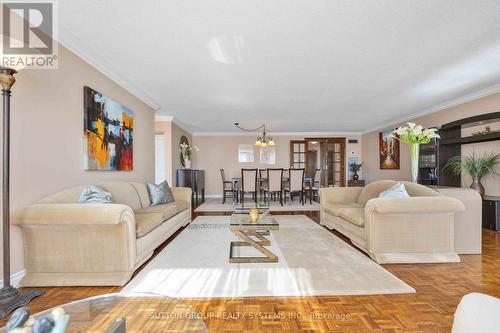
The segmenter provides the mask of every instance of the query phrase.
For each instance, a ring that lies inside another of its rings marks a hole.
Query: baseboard
[[[22,270],[11,275],[11,285],[15,287],[17,287],[22,279],[26,273],[26,270]],[[3,279],[1,279],[0,282],[0,286],[3,287],[4,283]]]

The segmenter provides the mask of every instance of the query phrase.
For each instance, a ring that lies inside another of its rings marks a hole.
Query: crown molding
[[[193,135],[193,130],[187,125],[174,116],[161,114],[156,114],[155,117],[155,121],[162,121],[171,122],[180,128],[188,133],[188,134]]]
[[[366,134],[375,131],[393,126],[396,124],[402,123],[417,118],[434,113],[469,102],[498,93],[500,92],[500,84],[496,84],[487,88],[456,98],[450,100],[416,112],[404,117],[399,117],[363,132],[361,134]]]
[[[332,131],[326,132],[266,132],[267,135],[275,137],[286,136],[299,136],[303,137],[326,136],[358,136],[362,134],[361,132],[348,132]],[[196,136],[257,136],[260,131],[250,132],[246,132],[240,131],[242,132],[195,132],[191,135]]]
[[[115,82],[150,107],[155,111],[160,109],[161,105],[141,89],[129,80],[119,74],[116,70],[112,69],[112,66],[97,55],[79,39],[71,33],[62,27],[59,27],[59,32],[57,42],[66,48],[103,74]],[[85,49],[79,46],[77,45],[84,45]]]

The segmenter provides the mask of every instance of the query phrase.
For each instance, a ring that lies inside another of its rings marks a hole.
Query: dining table
[[[242,178],[240,177],[233,177],[231,178],[233,193],[232,194],[233,205],[237,204],[238,202],[237,188],[237,184],[241,182]],[[309,187],[308,188],[309,193],[310,197],[310,203],[312,203],[312,189],[314,184],[313,179],[312,177],[304,177],[304,184]],[[263,177],[257,177],[257,183],[261,186],[267,182],[267,178]],[[287,183],[289,181],[289,177],[282,177],[282,179],[283,183]]]

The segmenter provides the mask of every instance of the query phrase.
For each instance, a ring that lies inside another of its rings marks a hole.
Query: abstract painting
[[[400,169],[400,149],[399,140],[395,139],[392,135],[393,130],[386,130],[379,133],[379,141],[380,163],[380,169]]]
[[[122,171],[133,171],[133,111],[117,102],[86,86],[84,88],[84,135],[85,143],[84,164],[85,170],[113,171],[117,170]]]

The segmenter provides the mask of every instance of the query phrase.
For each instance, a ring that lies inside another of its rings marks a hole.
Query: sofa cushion
[[[162,214],[164,220],[168,220],[179,212],[178,209],[178,205],[176,202],[172,202],[172,203],[157,205],[146,208],[144,208],[138,209],[134,211],[136,214],[144,214],[157,213]]]
[[[177,212],[181,212],[189,208],[188,202],[182,201],[176,201],[175,204],[176,204]]]
[[[398,182],[391,180],[383,180],[381,181],[377,181],[367,185],[363,189],[357,201],[359,203],[365,206],[367,202],[372,199],[378,197],[380,193],[386,190]]]
[[[162,213],[144,213],[140,214],[135,214],[136,230],[136,236],[141,237],[147,234],[156,228],[163,223],[164,219]]]
[[[105,191],[99,187],[95,185],[91,185],[89,186],[83,190],[79,200],[79,203],[88,204],[86,203],[108,204],[113,202],[112,195],[108,192]]]
[[[339,216],[347,221],[352,223],[358,226],[363,227],[365,223],[364,219],[364,215],[365,211],[364,208],[349,208],[345,207],[343,208],[339,208],[338,213],[339,211]]]
[[[151,206],[151,203],[149,198],[149,194],[146,183],[132,182],[129,183],[134,187],[138,194],[140,199],[142,208],[146,208]]]
[[[115,203],[127,205],[134,210],[142,208],[141,202],[138,194],[136,190],[130,183],[121,181],[108,181],[106,182],[102,182],[95,184],[106,191],[111,193]]]
[[[334,216],[339,216],[339,209],[344,208],[361,208],[365,207],[361,204],[354,202],[344,202],[340,203],[329,203],[325,204],[324,208],[325,212],[326,212]]]
[[[410,197],[405,188],[404,184],[398,182],[394,185],[392,186],[388,189],[384,191],[379,194],[379,198],[408,198]]]
[[[174,202],[175,200],[169,185],[167,181],[165,181],[158,185],[156,185],[151,183],[147,183],[147,188],[149,193],[149,197],[151,204],[151,206],[169,203]]]

